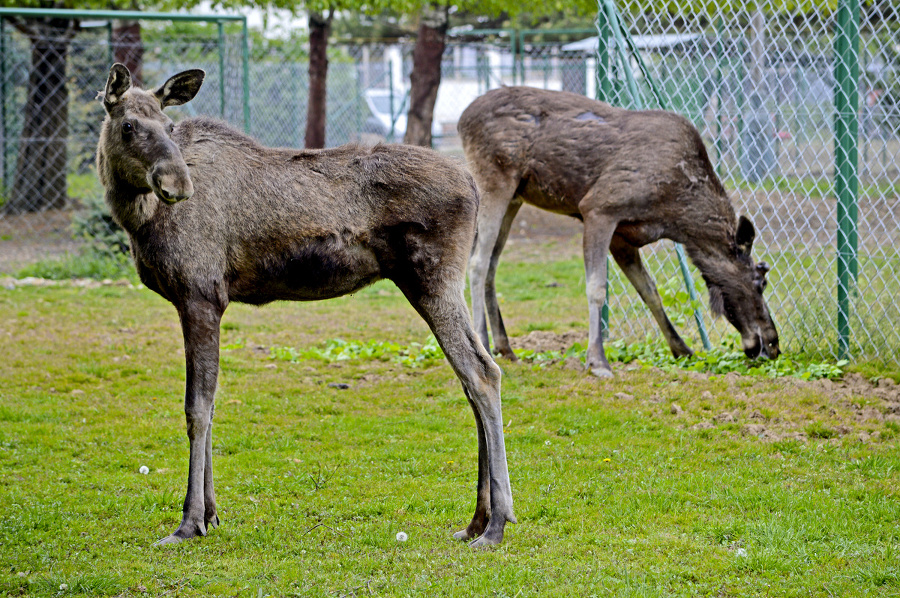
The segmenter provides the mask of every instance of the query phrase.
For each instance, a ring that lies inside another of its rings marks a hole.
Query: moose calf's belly
[[[234,281],[230,293],[233,300],[254,304],[259,304],[277,300],[313,301],[343,296],[366,286],[381,278],[381,269],[373,252],[365,247],[353,246],[327,251],[317,245],[309,245],[281,257],[260,260],[250,274]]]
[[[517,194],[527,203],[544,210],[565,215],[578,215],[577,201],[567,194],[566,190],[552,185],[540,184],[534,177],[524,179],[517,190]]]

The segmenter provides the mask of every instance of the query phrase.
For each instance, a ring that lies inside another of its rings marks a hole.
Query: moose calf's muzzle
[[[183,162],[179,164],[175,161],[168,161],[156,164],[148,175],[148,182],[156,195],[164,202],[171,204],[190,198],[193,194],[193,187],[187,167]]]

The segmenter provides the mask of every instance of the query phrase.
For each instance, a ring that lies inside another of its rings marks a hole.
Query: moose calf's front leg
[[[207,535],[207,523],[218,524],[212,477],[211,448],[211,424],[218,370],[219,348],[219,324],[223,311],[207,303],[192,302],[180,310],[185,345],[186,377],[185,412],[190,449],[188,482],[181,523],[174,533],[160,540],[159,544],[174,543],[197,536]]]
[[[608,378],[613,376],[611,368],[607,360],[603,346],[601,314],[606,298],[606,290],[608,278],[608,269],[607,258],[610,244],[616,225],[611,219],[590,212],[584,215],[584,231],[583,244],[586,278],[586,289],[589,311],[589,335],[586,359],[586,367],[594,375],[601,378]]]

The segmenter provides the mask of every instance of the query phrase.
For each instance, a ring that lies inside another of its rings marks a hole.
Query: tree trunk
[[[131,73],[133,85],[143,87],[142,70],[144,48],[142,43],[140,22],[136,20],[115,20],[112,32],[112,44],[115,61],[125,65]]]
[[[309,91],[305,140],[305,148],[325,148],[326,123],[327,72],[328,68],[327,48],[334,12],[330,9],[327,16],[315,11],[310,11],[309,16],[310,44],[309,75]]]
[[[7,213],[35,212],[65,206],[67,202],[67,177],[68,97],[66,76],[67,58],[71,39],[78,25],[77,21],[66,19],[44,19],[25,21],[22,28],[29,36],[32,44],[31,63],[18,159],[8,202],[2,209]]]
[[[410,103],[404,143],[429,147],[432,145],[432,132],[433,113],[441,77],[441,65],[449,19],[448,7],[433,5],[423,9],[417,40],[413,52],[413,67],[410,76],[411,85],[410,94]]]

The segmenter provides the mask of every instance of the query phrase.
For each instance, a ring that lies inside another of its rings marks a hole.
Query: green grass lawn
[[[318,303],[231,307],[225,317],[213,448],[221,526],[203,538],[160,549],[152,545],[177,527],[186,483],[188,450],[183,411],[184,358],[177,316],[169,304],[145,289],[52,287],[0,291],[0,595],[245,596],[895,596],[900,594],[900,426],[891,418],[859,420],[860,409],[890,410],[875,395],[837,395],[825,384],[616,366],[617,378],[601,382],[563,365],[503,364],[504,421],[516,515],[500,548],[475,552],[451,538],[473,515],[477,469],[475,423],[456,379],[443,360],[415,369],[391,360],[271,359],[271,347],[319,348],[330,339],[426,343],[428,329],[390,283],[380,283],[352,297]],[[513,336],[537,329],[563,331],[585,327],[586,310],[575,266],[564,263],[521,266],[534,283],[506,291],[504,314]],[[746,430],[753,421],[805,436],[764,440]],[[564,286],[544,287],[551,278]]]

